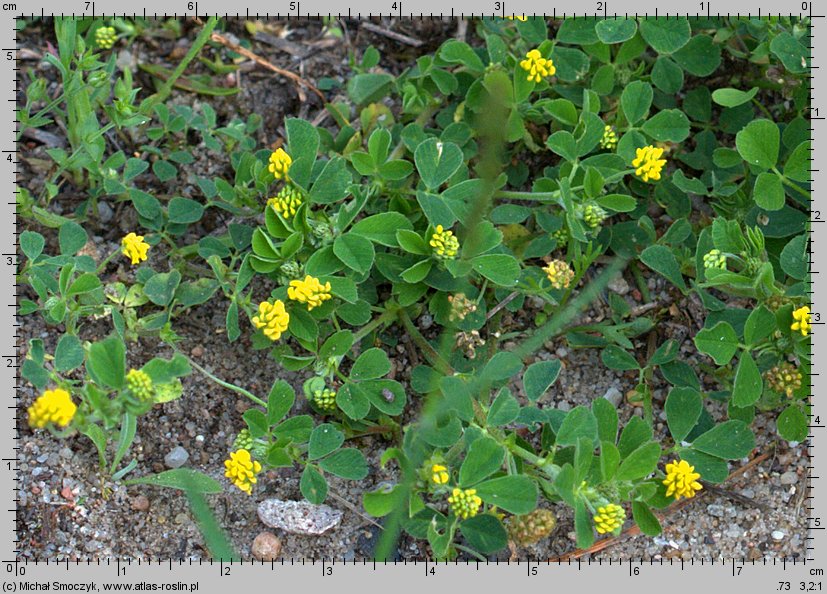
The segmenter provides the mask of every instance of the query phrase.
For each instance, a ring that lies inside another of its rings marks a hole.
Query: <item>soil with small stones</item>
[[[45,432],[34,432],[20,422],[18,530],[21,559],[98,559],[108,557],[156,559],[203,559],[209,556],[185,498],[176,490],[116,484],[98,471],[97,455],[90,441],[79,436],[59,441]],[[663,518],[663,534],[657,537],[633,536],[591,555],[595,558],[739,558],[803,558],[806,547],[806,447],[776,440],[772,417],[759,414],[753,426],[758,440],[755,454],[768,453],[768,458],[714,491],[704,491],[687,505]],[[131,453],[138,461],[132,477],[165,470],[164,457],[179,445],[189,453],[188,466],[221,480],[226,490],[209,498],[218,519],[240,554],[249,559],[253,539],[266,528],[259,520],[255,508],[264,498],[301,499],[298,468],[263,472],[251,497],[233,488],[223,476],[223,464],[249,403],[196,373],[184,380],[184,397],[156,407],[140,420]],[[361,28],[357,21],[344,21],[343,37],[331,39],[316,22],[266,23],[266,34],[291,42],[289,47],[258,37],[250,46],[257,54],[314,82],[325,76],[347,84],[351,52],[358,58],[370,44],[382,51],[382,67],[396,73],[458,32],[456,21],[385,20],[374,23],[426,42],[418,50]],[[362,438],[351,442],[366,454],[371,472],[364,481],[331,480],[328,504],[345,512],[340,526],[321,536],[280,535],[284,558],[369,558],[382,526],[361,509],[362,494],[398,478],[396,466],[380,467],[379,457],[391,443],[378,438]],[[306,374],[282,371],[263,351],[252,350],[249,332],[231,346],[224,335],[225,304],[217,298],[176,320],[175,329],[183,337],[180,348],[211,373],[256,393],[265,393],[276,378],[286,379],[299,393]],[[220,125],[233,117],[258,113],[264,121],[257,140],[267,147],[283,136],[284,116],[316,118],[324,109],[311,96],[302,103],[292,83],[248,64],[222,82],[228,86],[237,85],[242,92],[230,98],[207,98],[176,91],[170,101],[182,104],[208,103],[217,111]],[[642,412],[623,397],[636,383],[635,376],[605,369],[596,350],[571,349],[562,339],[547,343],[535,359],[559,359],[564,365],[560,378],[540,405],[566,410],[606,396],[617,402],[622,422]],[[683,358],[698,369],[701,362],[690,339],[703,323],[703,311],[695,301],[675,294],[660,277],[647,277],[654,313],[660,320],[653,339],[647,334],[633,340],[640,353],[670,337],[681,341]],[[185,35],[177,41],[156,23],[153,34],[116,47],[120,63],[173,65],[184,53],[194,35],[193,24],[184,22]],[[26,58],[21,66],[47,78],[51,97],[60,92],[56,71],[41,59],[56,44],[49,20],[30,23],[20,36]],[[572,513],[563,506],[554,506],[560,523],[551,537],[534,546],[500,553],[492,558],[555,558],[575,550]],[[47,143],[65,137],[65,131],[51,125],[52,137],[24,138],[20,148],[24,164],[19,183],[37,194],[48,167]],[[130,209],[110,203],[112,223],[90,222],[93,239],[87,250],[98,259],[117,248],[120,236],[134,228]],[[41,338],[52,353],[63,328],[48,327],[37,316],[25,317],[19,351],[24,355],[30,338]],[[129,366],[138,367],[154,356],[171,356],[171,350],[155,339],[143,338],[128,345]],[[395,349],[389,349],[398,380],[405,386],[417,352],[403,337]],[[504,316],[501,329],[521,331],[532,328],[538,307],[529,300],[521,310]],[[55,213],[70,213],[85,197],[67,183],[48,207]],[[398,558],[420,559],[429,555],[427,543],[403,537],[398,546]],[[228,173],[228,164],[201,157],[188,170],[192,175],[211,176]],[[631,276],[611,287],[634,307],[645,306]],[[597,322],[611,315],[605,294],[580,318],[583,323]],[[85,340],[103,337],[112,330],[107,320],[92,321],[80,331]],[[215,216],[202,222],[190,239],[223,230],[226,221]],[[104,281],[131,279],[132,271],[113,263],[104,272]],[[668,386],[656,372],[654,380],[655,411],[661,411]],[[227,33],[249,40],[241,21],[228,21]],[[27,407],[36,396],[31,386],[23,386],[21,406]],[[656,436],[669,440],[662,413],[656,420]],[[136,75],[137,85],[152,89],[153,82],[144,72]],[[115,151],[126,139],[108,135],[109,150]],[[49,230],[27,223],[45,234],[53,251],[57,239]],[[305,400],[299,397],[292,413],[307,412]],[[424,335],[434,331],[430,320],[419,319]],[[193,193],[192,184],[174,188],[177,195]],[[717,389],[714,380],[701,374],[705,389]],[[403,421],[415,419],[415,396],[408,390],[414,402]],[[210,59],[219,54],[215,46],[206,51]],[[747,461],[732,462],[731,471]]]

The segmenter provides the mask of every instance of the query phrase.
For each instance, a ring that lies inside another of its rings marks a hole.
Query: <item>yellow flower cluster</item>
[[[138,235],[133,232],[131,232],[122,238],[121,247],[122,254],[131,259],[131,264],[134,265],[147,260],[147,255],[150,245],[144,241],[144,236]]]
[[[429,243],[432,248],[434,248],[434,253],[437,258],[441,260],[451,260],[455,258],[459,250],[459,240],[454,236],[452,231],[444,229],[442,225],[437,225]]]
[[[126,384],[129,391],[142,401],[147,401],[153,398],[154,392],[153,382],[148,374],[142,370],[132,369],[126,374]]]
[[[505,18],[509,20],[517,20],[522,22],[526,22],[528,20],[526,16],[522,15],[514,15],[510,16],[506,16]]]
[[[117,40],[117,35],[115,29],[111,27],[104,26],[99,28],[95,32],[95,41],[97,46],[103,49],[111,49]]]
[[[454,488],[451,495],[447,500],[451,507],[451,511],[458,517],[462,519],[466,519],[476,516],[482,504],[482,500],[476,493],[476,489],[464,489]]]
[[[546,274],[553,288],[558,289],[568,288],[575,275],[575,273],[567,263],[561,260],[552,260],[547,266],[542,269]]]
[[[73,402],[69,393],[61,388],[57,388],[53,390],[46,390],[28,409],[29,425],[33,428],[42,428],[51,423],[61,427],[66,427],[72,420],[77,410],[77,406]]]
[[[285,308],[284,304],[280,299],[273,302],[266,301],[259,304],[258,315],[252,318],[252,322],[256,328],[262,329],[265,336],[273,341],[278,340],[283,332],[287,329],[290,317]]]
[[[267,204],[276,212],[286,219],[289,219],[293,217],[302,203],[301,192],[289,185],[281,189],[278,195],[269,199]]]
[[[807,306],[803,306],[793,311],[792,317],[795,321],[791,324],[791,330],[795,332],[800,332],[802,336],[807,336],[811,330],[811,317],[810,308]]]
[[[703,265],[705,269],[717,269],[726,270],[726,257],[719,249],[713,249],[703,256]]]
[[[285,179],[289,179],[288,174],[292,159],[282,148],[279,148],[270,155],[268,168],[276,180]]]
[[[230,454],[229,459],[225,460],[224,464],[226,469],[225,476],[231,480],[235,486],[244,492],[250,495],[252,491],[252,487],[257,481],[256,475],[262,471],[262,465],[257,461],[253,460],[249,451],[245,449],[240,449]]]
[[[543,58],[541,54],[536,48],[528,52],[525,59],[520,62],[520,67],[528,73],[527,80],[537,83],[541,82],[543,78],[552,76],[556,73],[556,69],[551,59]]]
[[[611,503],[597,508],[597,514],[593,517],[596,531],[600,534],[604,534],[613,532],[622,527],[626,517],[625,510],[619,505]]]
[[[613,126],[605,125],[603,135],[600,141],[601,148],[612,150],[617,146],[618,141],[618,137],[616,132]]]
[[[331,298],[331,285],[327,281],[323,286],[317,278],[308,275],[302,280],[292,280],[288,289],[288,297],[292,300],[307,304],[307,309],[310,311]]]
[[[636,149],[636,157],[632,162],[633,167],[635,167],[635,175],[647,183],[650,179],[656,181],[661,178],[661,171],[667,160],[661,158],[664,152],[664,148],[655,148],[652,144],[645,147]]]
[[[698,481],[700,478],[700,474],[695,472],[695,468],[684,460],[679,461],[675,460],[665,466],[666,478],[661,482],[667,487],[666,494],[667,497],[674,496],[677,501],[682,497],[691,498],[695,496],[696,492],[702,489],[702,485]]]
[[[449,481],[450,477],[447,467],[441,464],[433,464],[431,470],[431,478],[433,482],[437,485],[444,485]]]
[[[525,60],[520,62],[520,68],[529,73],[525,80],[530,80],[535,82],[539,82],[548,76],[553,76],[557,70],[550,58],[544,58],[539,50],[532,50],[525,55]]]

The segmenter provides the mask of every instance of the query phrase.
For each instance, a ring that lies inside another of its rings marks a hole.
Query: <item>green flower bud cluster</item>
[[[717,269],[726,270],[726,257],[719,249],[712,249],[703,256],[703,264],[705,269]]]
[[[765,373],[765,377],[770,388],[774,391],[780,394],[784,394],[789,398],[793,397],[794,392],[800,389],[802,385],[803,377],[802,373],[798,370],[794,364],[788,362],[784,362],[779,365],[774,366]]]
[[[152,380],[146,372],[140,370],[132,369],[126,374],[126,384],[128,389],[138,400],[146,402],[152,400],[155,392]]]
[[[115,43],[117,39],[117,35],[115,29],[112,27],[100,27],[95,32],[95,41],[98,47],[105,49],[110,49]]]
[[[318,389],[313,391],[313,401],[319,409],[325,412],[332,412],[336,410],[336,392],[326,388],[324,389]]]
[[[592,229],[596,229],[602,225],[603,221],[607,218],[608,214],[603,208],[596,204],[587,204],[583,209],[583,219],[587,226]]]
[[[557,521],[555,515],[550,510],[544,509],[538,509],[526,515],[512,516],[506,519],[505,523],[509,538],[514,543],[521,546],[526,546],[534,544],[547,537],[551,534],[557,525]]]
[[[237,435],[233,443],[232,450],[235,451],[242,449],[246,450],[250,450],[253,448],[254,440],[249,430],[245,428],[240,431]]]
[[[561,228],[551,233],[551,237],[556,240],[558,249],[565,249],[568,244],[570,236],[569,232],[568,227],[564,224]]]

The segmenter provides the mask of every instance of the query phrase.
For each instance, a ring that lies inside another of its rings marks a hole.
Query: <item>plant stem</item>
[[[177,80],[183,73],[189,64],[197,55],[210,38],[213,31],[218,23],[218,17],[211,16],[198,35],[187,53],[169,77],[160,88],[158,92],[147,99],[142,106],[142,113],[149,114],[154,106],[159,103],[164,101],[170,94]]]
[[[255,403],[266,408],[267,403],[250,392],[238,386],[220,379],[182,353],[180,350],[173,346],[174,351],[186,358],[190,364],[204,375],[215,383],[223,387],[242,395],[246,397]]]
[[[353,335],[353,342],[357,343],[379,326],[389,322],[397,317],[397,311],[400,307],[395,304],[389,304],[386,309],[382,314],[366,325]]]
[[[398,311],[399,318],[403,325],[409,333],[414,342],[439,372],[445,375],[451,375],[455,372],[450,365],[422,335],[413,323],[405,310],[401,308]]]

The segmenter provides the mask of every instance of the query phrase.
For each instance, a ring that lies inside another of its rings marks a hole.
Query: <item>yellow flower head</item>
[[[320,305],[325,301],[331,299],[331,285],[327,281],[323,286],[317,278],[308,275],[302,280],[292,280],[288,289],[288,297],[292,300],[307,304],[308,312]]]
[[[148,374],[142,370],[132,369],[126,374],[126,384],[129,391],[142,401],[147,401],[153,398],[154,392],[153,382]]]
[[[293,217],[302,203],[302,198],[300,192],[294,188],[288,185],[281,190],[278,195],[268,200],[268,206],[272,207],[274,211],[281,215],[284,219],[289,219]]]
[[[70,395],[67,391],[60,388],[52,390],[47,390],[39,397],[35,401],[28,409],[29,425],[33,428],[43,428],[49,423],[53,423],[60,427],[66,427],[72,420],[77,410],[77,407],[72,400]]]
[[[446,466],[439,464],[433,464],[431,470],[431,478],[433,482],[437,485],[443,485],[447,483],[450,479],[450,475]]]
[[[509,20],[517,20],[522,22],[526,22],[528,20],[526,16],[524,15],[514,15],[510,16],[506,16],[505,18]]]
[[[600,141],[601,148],[612,150],[617,146],[618,141],[618,137],[616,132],[613,126],[605,125],[603,135]]]
[[[561,260],[552,260],[547,266],[542,269],[546,274],[553,288],[558,289],[568,288],[575,275],[575,273],[567,263]]]
[[[105,49],[109,49],[113,46],[117,39],[117,35],[115,29],[112,27],[108,27],[104,26],[99,28],[95,31],[95,41],[98,47]]]
[[[661,483],[667,486],[666,497],[674,496],[677,501],[682,497],[691,498],[695,496],[696,492],[702,489],[702,485],[698,481],[701,475],[695,472],[694,467],[684,460],[674,461],[666,465],[666,477]]]
[[[269,164],[268,169],[274,176],[276,180],[284,179],[288,179],[288,172],[293,159],[281,148],[279,148],[272,153],[269,159]]]
[[[464,489],[454,488],[451,495],[447,500],[451,507],[451,511],[458,517],[462,519],[466,519],[476,516],[482,504],[481,498],[476,495],[476,489]]]
[[[455,258],[459,250],[459,240],[454,236],[452,231],[444,229],[442,225],[437,225],[429,243],[434,250],[434,255],[441,260],[451,260]]]
[[[539,83],[543,78],[552,76],[556,73],[556,69],[551,59],[543,58],[541,54],[536,48],[528,52],[525,59],[520,62],[520,67],[528,73],[527,80]]]
[[[635,167],[635,175],[647,183],[650,179],[656,181],[660,179],[662,167],[666,164],[666,160],[661,158],[664,152],[664,148],[655,148],[652,144],[645,147],[636,149],[636,157],[632,162],[633,167]]]
[[[147,260],[147,255],[150,245],[144,241],[144,236],[138,235],[133,232],[131,232],[122,238],[121,247],[122,254],[131,259],[131,264],[134,265]]]
[[[597,514],[593,517],[596,531],[600,534],[604,534],[616,531],[621,528],[625,520],[626,516],[625,510],[619,505],[611,503],[597,508]]]
[[[290,317],[285,308],[284,304],[280,299],[273,302],[266,301],[259,304],[259,308],[258,315],[252,318],[252,322],[255,327],[263,330],[264,335],[272,341],[278,340],[283,332],[287,329]]]
[[[252,487],[257,481],[256,475],[261,472],[262,468],[261,464],[257,461],[253,460],[249,451],[245,449],[240,449],[229,454],[229,458],[224,463],[226,469],[225,476],[231,480],[235,486],[250,496]]]
[[[794,321],[791,325],[791,330],[800,332],[802,336],[807,336],[811,329],[811,317],[810,308],[807,306],[803,306],[793,311],[793,316]]]

